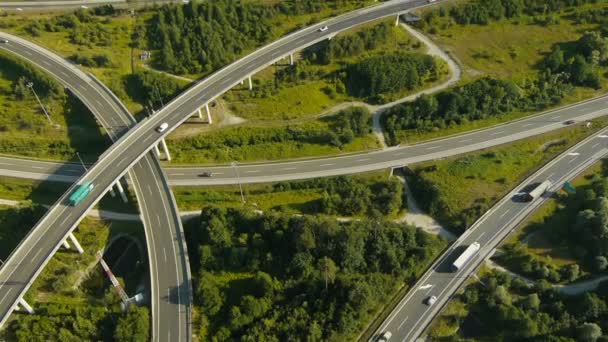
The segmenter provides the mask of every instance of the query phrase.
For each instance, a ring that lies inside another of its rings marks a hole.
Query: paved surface
[[[308,160],[301,160],[259,164],[242,164],[236,169],[229,166],[168,167],[166,171],[171,185],[202,185],[235,184],[237,170],[241,182],[246,183],[268,182],[350,174],[360,172],[377,170],[447,157],[502,144],[565,127],[564,121],[574,119],[579,122],[608,114],[608,95],[503,125],[447,138],[409,146],[396,147],[381,151]],[[77,164],[28,160],[0,156],[0,175],[13,177],[70,182],[81,176],[82,168]],[[198,177],[204,171],[211,171],[214,175],[210,178]]]
[[[176,204],[173,200],[166,178],[156,157],[150,151],[129,173],[131,183],[136,193],[147,240],[150,269],[152,314],[152,333],[155,341],[172,341],[171,336],[181,336],[183,340],[189,339],[190,291],[189,268],[186,251],[179,242],[184,240],[183,231]],[[114,142],[136,122],[119,100],[99,83],[63,59],[42,48],[13,36],[1,34],[11,42],[0,46],[30,61],[54,76],[80,99],[94,114],[99,123],[104,127]],[[167,291],[181,291],[177,296],[185,298],[178,303],[167,299]],[[10,313],[8,306],[12,303],[8,300],[2,302],[0,306],[3,321]],[[40,250],[51,250],[53,241],[42,240],[36,248]],[[39,230],[56,228],[54,221],[47,221],[38,227]],[[63,167],[68,174],[73,174],[74,170],[83,171],[81,165]],[[77,180],[72,176],[70,182]]]
[[[608,153],[608,140],[604,137],[608,132],[608,128],[576,145],[552,161],[526,180],[481,217],[470,229],[465,232],[421,278],[381,326],[376,334],[386,331],[391,331],[393,335],[391,341],[414,341],[423,331],[432,319],[484,259],[490,256],[499,243],[528,215],[541,205],[548,197],[546,195],[530,203],[526,203],[514,200],[515,194],[521,191],[523,187],[550,179],[553,183],[552,191],[558,190],[565,181],[571,179]],[[474,242],[479,242],[482,249],[457,273],[450,272],[450,265],[466,247]],[[427,306],[424,302],[431,294],[438,298],[434,306]]]

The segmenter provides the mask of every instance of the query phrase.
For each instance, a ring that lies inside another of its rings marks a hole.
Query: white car
[[[320,28],[319,31],[320,32],[324,32],[328,30],[328,26],[324,26]]]
[[[389,331],[385,331],[377,340],[377,342],[387,342],[392,337],[392,333]]]
[[[156,131],[159,133],[161,133],[165,131],[168,127],[168,123],[164,122],[166,123],[163,123],[159,126],[157,127]]]
[[[429,306],[431,306],[436,302],[437,298],[436,296],[431,296],[427,298],[426,303]]]

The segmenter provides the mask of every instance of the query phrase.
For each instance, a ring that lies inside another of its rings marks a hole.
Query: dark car
[[[568,120],[563,123],[566,125],[570,125],[575,123],[575,120]]]
[[[199,177],[212,177],[212,173],[210,172],[204,172],[200,174],[199,173]]]

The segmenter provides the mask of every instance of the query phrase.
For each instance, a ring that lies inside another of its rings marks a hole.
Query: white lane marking
[[[24,53],[29,56],[30,56],[34,55],[30,52],[26,50],[24,50]]]
[[[280,170],[287,170],[285,171],[290,170],[295,170],[298,168],[291,167],[289,168],[284,168]]]
[[[483,235],[485,235],[486,232],[482,232],[482,234],[481,232],[477,238],[478,243],[479,241]]]
[[[167,249],[163,248],[164,259],[166,263],[167,261],[167,257],[166,250]]]
[[[521,126],[525,128],[526,127],[532,126],[535,124],[533,123],[528,123]]]
[[[573,158],[569,160],[568,163],[569,164],[574,163],[572,162],[576,161],[577,158]]]
[[[45,169],[43,167],[37,166],[32,166],[32,168],[37,169]]]
[[[443,146],[430,146],[432,147],[427,147],[426,150],[432,150],[441,148]]]
[[[332,166],[336,164],[331,163],[329,164],[321,164],[320,167]]]
[[[221,175],[225,173],[222,172],[213,172],[214,175]]]
[[[59,73],[63,76],[67,78],[69,78],[69,75],[67,74],[63,71],[59,71]]]
[[[501,219],[510,212],[510,209],[508,209],[508,210],[504,212],[504,213],[499,216],[499,219]]]
[[[82,89],[84,91],[88,90],[87,89],[87,88],[80,84],[77,86]]]
[[[557,120],[561,118],[561,115],[556,115],[558,116],[554,116],[549,119]]]
[[[42,63],[48,66],[50,66],[50,62],[49,64],[46,60],[42,60]]]
[[[151,196],[153,195],[153,193],[151,189],[150,185],[147,185],[147,187],[148,191]],[[159,221],[160,223],[160,220]]]
[[[100,101],[96,100],[95,99],[96,103],[100,106],[104,106],[103,105]]]
[[[61,225],[65,224],[66,220],[67,221],[69,217],[69,215],[66,215],[66,216],[61,223]]]
[[[468,138],[470,139],[466,139],[458,141],[460,143],[469,142],[473,140],[472,138]]]
[[[33,257],[34,258],[30,259],[30,263],[33,263],[38,255],[42,252],[42,249],[39,249]]]
[[[369,158],[365,158],[356,160],[358,162],[362,162],[370,160]]]
[[[12,166],[14,164],[8,163],[0,163],[0,165]]]
[[[491,133],[490,135],[494,136],[499,135],[505,132],[504,129],[503,131],[499,131]]]
[[[551,177],[556,173],[552,173],[546,177],[548,178],[546,179],[551,179]]]
[[[169,175],[174,176],[182,176],[186,174],[182,173],[172,173]]]
[[[245,173],[258,173],[262,171],[257,170],[252,170],[250,171],[245,171]]]
[[[403,325],[404,323],[405,325],[405,323],[409,317],[410,316],[406,316],[402,323],[398,326],[398,331],[400,330]]]
[[[155,136],[150,135],[148,136],[144,139],[144,142],[146,142],[154,137]]]
[[[14,288],[9,288],[6,292],[5,294],[0,301],[1,304],[9,294],[13,289]]]
[[[590,148],[594,149],[601,144],[599,143],[597,143],[591,146],[593,147]]]

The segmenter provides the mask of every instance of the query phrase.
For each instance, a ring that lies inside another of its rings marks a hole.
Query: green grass
[[[433,186],[439,191],[435,201],[443,203],[442,210],[434,214],[443,222],[449,226],[454,224],[454,220],[466,211],[481,203],[485,204],[484,208],[488,208],[529,175],[545,163],[579,141],[606,125],[608,119],[602,118],[595,121],[592,127],[588,129],[581,125],[548,133],[535,137],[461,156],[454,157],[444,160],[424,163],[413,166],[413,170],[426,186]],[[434,171],[426,168],[434,165],[438,169]]]
[[[0,65],[0,153],[29,157],[65,160],[75,159],[77,150],[85,159],[92,159],[108,146],[109,142],[99,128],[92,115],[82,103],[72,95],[68,93],[67,97],[59,96],[52,96],[42,97],[41,101],[49,113],[53,121],[58,127],[50,124],[33,95],[29,95],[25,100],[18,99],[14,92],[14,84],[22,75],[18,74],[11,69],[9,65]]]
[[[361,100],[343,93],[334,92],[329,96],[326,89],[332,89],[336,87],[328,77],[324,77],[302,81],[298,84],[286,84],[279,89],[277,93],[270,96],[259,96],[255,91],[252,93],[245,89],[246,87],[236,89],[225,95],[225,99],[230,103],[230,108],[237,116],[256,121],[293,120],[317,115],[343,102]],[[391,26],[391,36],[386,43],[380,44],[374,49],[366,51],[360,55],[355,57],[336,58],[328,65],[309,64],[304,68],[313,74],[318,73],[328,74],[339,71],[345,65],[355,63],[369,57],[378,55],[398,52],[399,53],[416,51],[420,49],[415,41],[403,28]],[[274,65],[257,74],[254,79],[254,88],[268,82],[272,82],[276,71],[285,66]],[[351,35],[357,32],[378,24],[383,21],[377,21],[348,31],[342,35]],[[419,90],[405,91],[394,94],[386,94],[387,99],[397,99]],[[422,88],[427,87],[426,83]]]
[[[353,141],[339,147],[317,139],[302,139],[278,141],[279,136],[283,137],[288,136],[291,130],[307,132],[320,138],[324,133],[333,130],[329,127],[335,124],[332,116],[316,120],[308,120],[287,126],[278,125],[241,125],[237,127],[227,127],[208,132],[204,132],[192,137],[168,138],[169,147],[173,157],[173,163],[196,163],[200,164],[219,163],[224,163],[236,160],[245,162],[252,161],[274,160],[320,156],[376,149],[380,146],[375,136],[371,133],[361,137],[355,137]],[[248,141],[256,139],[260,142],[254,142]],[[275,139],[268,139],[268,137],[278,137]],[[241,139],[250,139],[245,142]]]
[[[240,191],[238,186],[206,186],[172,187],[179,209],[183,211],[199,211],[203,206],[211,204],[221,207],[232,207],[251,206],[262,211],[275,210],[297,214],[318,214],[319,210],[316,202],[323,197],[323,189],[315,188],[287,190],[272,188],[276,183],[265,183],[263,184],[247,184],[243,186],[246,204],[241,203]],[[371,183],[388,177],[388,171],[378,171],[351,176]]]

